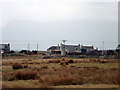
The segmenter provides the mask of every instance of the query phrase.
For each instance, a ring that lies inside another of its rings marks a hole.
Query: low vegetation
[[[13,59],[11,64],[11,60],[3,60],[3,69],[2,73],[3,77],[3,87],[6,88],[6,87],[9,88],[15,87],[14,84],[12,87],[12,84],[6,84],[9,83],[18,83],[16,82],[20,83],[15,86],[19,88],[25,88],[25,86],[20,84],[21,83],[23,83],[27,86],[31,88],[47,88],[60,87],[64,85],[65,87],[69,86],[88,85],[102,85],[100,84],[107,85],[116,85],[116,86],[120,84],[120,81],[118,77],[118,61],[120,60],[110,59],[103,59],[105,60],[99,59],[71,59],[63,58],[65,59],[60,58],[62,59],[52,59],[44,60],[38,59],[34,60],[28,59],[17,60]],[[26,82],[30,84],[31,85],[25,84],[25,83]],[[71,88],[70,86],[69,88]],[[22,82],[21,81],[22,79]]]
[[[20,80],[30,80],[31,79],[35,80],[36,76],[37,76],[37,72],[35,71],[18,71],[14,74],[14,78]]]
[[[14,63],[12,66],[13,69],[22,69],[23,67],[21,63]]]

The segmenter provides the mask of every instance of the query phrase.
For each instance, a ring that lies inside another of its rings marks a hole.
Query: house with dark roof
[[[120,50],[120,44],[119,44],[116,49],[119,50]]]
[[[116,47],[116,50],[119,54],[120,52],[120,44]]]
[[[60,48],[59,44],[58,46],[52,46],[47,49],[48,52],[52,54],[61,54]]]
[[[7,44],[0,44],[0,53],[6,53],[10,51],[10,44],[9,43]]]
[[[85,46],[81,45],[81,49],[84,50],[86,51],[84,52],[89,52],[94,51],[94,47],[92,46]]]

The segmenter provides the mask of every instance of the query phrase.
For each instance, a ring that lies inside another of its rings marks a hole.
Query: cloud
[[[38,22],[52,22],[56,21],[73,20],[83,19],[100,20],[109,20],[116,21],[117,17],[117,3],[109,2],[98,2],[100,3],[92,2],[81,2],[77,0],[73,1],[69,0],[71,1],[65,0],[66,1],[55,0],[57,1],[51,0],[47,1],[49,0],[42,1],[44,0],[37,1],[33,1],[33,0],[26,2],[28,1],[21,1],[23,0],[16,2],[18,1],[11,0],[11,2],[7,1],[3,5],[2,16],[3,20],[3,24],[11,20],[17,19],[21,19],[32,20]]]
[[[87,44],[92,44],[96,46],[96,47],[100,47],[101,44],[100,43],[104,41],[105,43],[107,42],[111,42],[114,44],[108,43],[107,43],[108,45],[104,47],[107,48],[115,48],[117,43],[117,23],[112,22],[100,21],[95,21],[93,24],[91,20],[71,21],[54,22],[38,23],[31,21],[19,20],[15,20],[6,24],[6,25],[3,29],[3,40],[8,42],[12,42],[13,44],[17,44],[14,48],[21,46],[22,48],[22,44],[24,44],[28,42],[34,43],[38,43],[39,41],[40,48],[45,50],[48,46],[60,43],[62,39],[67,39],[69,43],[75,42],[74,43],[74,44],[78,43]],[[96,44],[97,41],[97,46]],[[19,45],[18,43],[19,41]]]
[[[91,1],[85,0],[77,0],[29,0],[2,0],[2,7],[0,10],[2,13],[0,20],[0,26],[2,23],[3,30],[4,40],[12,41],[21,39],[22,40],[40,40],[48,40],[43,44],[42,45],[43,42],[40,44],[42,49],[48,47],[48,45],[53,44],[52,41],[53,39],[55,45],[58,40],[65,39],[70,40],[70,44],[73,41],[77,41],[73,43],[79,43],[79,41],[89,41],[94,42],[98,41],[100,42],[104,40],[106,41],[104,42],[116,42],[117,40],[117,32],[118,12],[117,0],[114,3],[114,0],[104,0],[109,2],[105,2],[102,0],[89,0]],[[106,46],[106,48],[115,47],[115,43],[114,45]]]

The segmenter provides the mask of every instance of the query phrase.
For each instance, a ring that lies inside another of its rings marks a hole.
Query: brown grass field
[[[11,58],[4,58],[2,61],[2,87],[5,88],[118,88],[118,86],[120,83],[118,72],[119,71],[118,64],[119,59],[96,59],[92,58],[88,59],[71,59],[66,58],[50,59],[46,59],[36,58],[36,56],[30,57],[16,57],[18,56]]]

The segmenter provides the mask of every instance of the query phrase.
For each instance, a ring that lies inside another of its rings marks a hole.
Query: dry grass
[[[40,68],[44,69],[48,69],[48,66],[46,65],[44,65]]]
[[[27,68],[28,68],[28,65],[27,64],[22,67]]]
[[[35,71],[17,71],[14,76],[15,79],[22,80],[27,80],[31,79],[35,80],[36,76],[37,76],[37,72]]]
[[[11,72],[3,72],[2,75],[2,80],[5,81],[13,81],[14,79],[14,74]]]
[[[10,81],[11,83],[17,80],[21,80],[26,81],[31,79],[39,81],[37,86],[41,88],[48,88],[53,86],[70,85],[81,85],[92,84],[96,85],[99,84],[116,85],[120,84],[120,81],[118,77],[118,68],[114,62],[117,62],[117,60],[109,59],[104,60],[100,59],[56,59],[52,60],[52,59],[45,60],[37,59],[39,60],[26,59],[28,60],[21,59],[23,60],[14,60],[8,61],[10,60],[3,61],[4,65],[3,74],[3,81]],[[15,87],[21,87],[21,85],[19,85]],[[15,67],[12,69],[13,66]],[[8,68],[11,67],[11,69]],[[16,69],[17,70],[13,70],[14,69]],[[7,68],[4,67],[6,66]],[[13,63],[13,65],[11,64]],[[16,62],[18,63],[15,63]]]
[[[101,69],[97,67],[84,67],[81,69],[76,68],[78,67],[73,67],[70,69],[67,67],[62,67],[60,68],[54,68],[54,73],[53,71],[51,76],[48,71],[45,75],[44,75],[39,78],[39,82],[46,85],[50,86],[63,85],[75,85],[90,84],[116,84],[116,85],[120,84],[119,80],[120,81],[119,79],[118,81],[118,71],[117,69],[113,71],[114,70],[102,69]]]
[[[82,85],[65,85],[57,86],[53,86],[53,88],[66,88],[64,89],[69,88],[75,89],[74,88],[82,90],[89,90],[91,87],[91,90],[97,90],[97,88],[99,88],[102,90],[106,90],[106,89],[110,88],[110,90],[114,90],[112,89],[117,90],[118,90],[117,87],[118,89],[118,85],[110,84],[111,85],[103,84],[95,84],[97,85],[89,84],[86,84]],[[98,90],[99,90],[100,89],[98,89]]]
[[[54,86],[59,85],[68,85],[72,83],[73,77],[69,76],[70,77],[60,77],[56,75],[56,76],[47,77],[49,76],[45,77],[40,77],[39,82],[41,83],[45,83],[45,84]]]
[[[21,63],[14,63],[12,66],[13,69],[22,69],[23,67]]]

